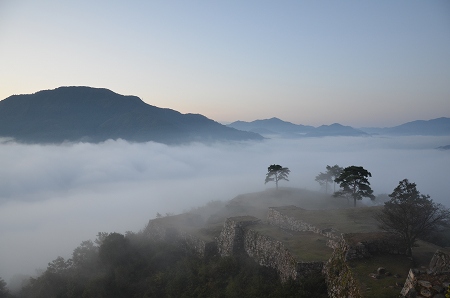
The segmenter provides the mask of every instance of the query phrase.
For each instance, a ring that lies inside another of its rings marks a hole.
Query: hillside
[[[300,278],[316,272],[324,274],[330,291],[330,286],[340,291],[346,291],[341,283],[333,284],[345,276],[347,282],[352,283],[352,289],[359,294],[353,297],[398,297],[410,268],[428,268],[431,259],[438,249],[449,253],[446,249],[424,241],[419,241],[412,260],[404,255],[397,238],[380,231],[374,216],[382,207],[360,205],[356,208],[348,207],[346,200],[333,198],[324,194],[301,189],[281,188],[277,191],[273,189],[261,192],[240,195],[225,204],[211,204],[188,213],[151,220],[144,232],[150,238],[185,243],[203,257],[207,258],[218,253],[222,256],[246,254],[262,265],[275,269],[284,283],[291,278]],[[335,271],[344,266],[348,273],[332,277]],[[385,275],[377,275],[377,268],[384,268],[390,272]]]
[[[197,141],[201,142],[220,141],[262,140],[261,136],[254,133],[240,131],[220,124],[199,114],[182,114],[174,110],[155,107],[144,102],[136,96],[124,96],[106,89],[86,87],[62,87],[52,90],[39,91],[33,94],[23,95],[14,95],[0,101],[0,137],[13,138],[18,141],[32,143],[60,143],[66,141],[100,142],[109,139],[122,139],[135,142],[143,142],[152,141],[170,144]]]

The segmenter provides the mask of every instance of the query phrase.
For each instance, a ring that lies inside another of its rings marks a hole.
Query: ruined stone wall
[[[278,272],[282,281],[286,281],[289,279],[297,279],[297,261],[292,255],[284,246],[280,241],[276,241],[253,230],[249,229],[243,235],[244,249],[246,253],[262,266],[273,268]]]
[[[305,276],[315,272],[321,272],[323,266],[323,262],[298,262],[288,249],[285,248],[282,242],[275,240],[268,236],[263,235],[259,232],[251,228],[251,225],[259,222],[258,219],[250,217],[235,217],[227,219],[220,235],[217,240],[219,253],[223,256],[242,254],[248,255],[261,265],[275,269],[278,273],[282,281],[284,282],[290,279],[296,279],[301,276]]]
[[[279,211],[274,208],[269,208],[267,219],[269,224],[272,225],[277,226],[281,228],[296,231],[311,231],[322,235],[332,239],[336,239],[340,236],[335,235],[331,229],[326,229],[322,230],[313,225],[296,218],[291,217],[283,214]]]
[[[323,271],[327,285],[328,296],[332,298],[340,298],[344,297],[351,298],[358,298],[362,297],[352,272],[349,267],[345,257],[348,249],[347,244],[343,240],[335,244],[335,248],[329,260],[325,263]]]
[[[346,242],[348,249],[346,253],[346,260],[349,260],[361,258],[366,258],[371,256],[375,254],[383,253],[392,254],[398,254],[405,255],[407,250],[405,245],[394,235],[388,233],[380,232],[376,233],[350,233],[342,235],[342,239]],[[358,239],[355,242],[355,238]]]
[[[244,252],[244,228],[250,225],[260,222],[260,220],[254,217],[248,216],[246,217],[234,217],[228,218],[225,222],[221,232],[219,236],[216,240],[219,254],[222,256],[227,256],[239,254]]]

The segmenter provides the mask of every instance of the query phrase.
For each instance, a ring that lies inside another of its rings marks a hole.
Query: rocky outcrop
[[[430,269],[431,273],[436,274],[446,273],[450,273],[450,255],[442,251],[438,250],[437,250],[430,262]]]
[[[445,297],[444,295],[450,284],[450,273],[449,266],[450,254],[437,250],[432,259],[429,268],[417,269],[412,269],[410,270],[401,293],[402,297],[431,297],[435,298],[440,297]]]

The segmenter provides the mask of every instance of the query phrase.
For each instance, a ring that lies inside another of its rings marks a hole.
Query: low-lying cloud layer
[[[290,182],[281,181],[279,185],[319,190],[319,186],[314,180],[317,173],[325,171],[325,166],[337,164],[341,166],[361,165],[372,173],[371,183],[375,194],[390,193],[402,179],[407,178],[416,184],[422,193],[431,195],[432,199],[449,206],[448,167],[450,163],[450,152],[434,150],[439,146],[450,144],[450,139],[441,137],[363,138],[344,138],[340,137],[293,140],[274,139],[256,143],[222,144],[210,145],[196,144],[173,147],[154,143],[132,144],[119,140],[98,144],[26,145],[3,141],[0,145],[0,276],[7,281],[16,273],[33,274],[36,268],[46,269],[47,263],[60,255],[67,258],[83,240],[94,239],[98,231],[111,232],[139,231],[157,213],[179,213],[212,200],[228,200],[241,193],[259,191],[275,185],[263,185],[268,165],[276,163],[291,169]]]

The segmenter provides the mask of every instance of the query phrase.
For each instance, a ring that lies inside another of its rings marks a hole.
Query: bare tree
[[[398,235],[403,243],[407,248],[406,254],[412,256],[412,248],[415,244],[418,238],[425,238],[441,226],[449,225],[450,221],[450,209],[445,208],[443,205],[436,203],[431,200],[429,195],[420,194],[416,187],[416,183],[410,183],[407,179],[403,179],[389,196],[391,199],[385,203],[382,211],[375,216],[380,224],[379,227],[388,232]]]

